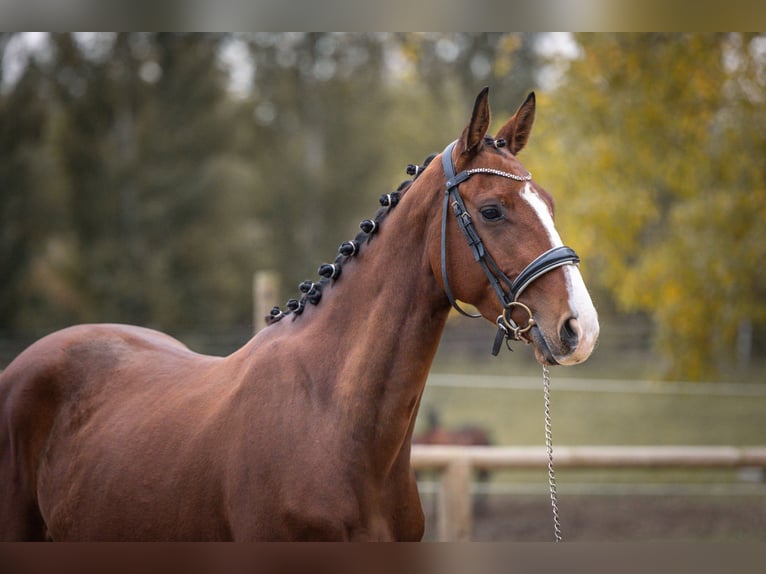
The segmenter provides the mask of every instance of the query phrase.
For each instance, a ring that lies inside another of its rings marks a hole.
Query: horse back
[[[58,331],[39,340],[24,351],[0,374],[0,415],[15,429],[23,429],[30,426],[39,431],[51,423],[57,407],[63,402],[77,400],[87,393],[90,386],[103,384],[114,377],[114,373],[126,367],[129,362],[141,361],[140,351],[149,354],[159,352],[192,354],[182,343],[162,333],[148,329],[124,325],[80,325]]]

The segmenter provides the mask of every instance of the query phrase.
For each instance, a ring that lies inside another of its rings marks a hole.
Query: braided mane
[[[373,219],[363,220],[360,224],[361,230],[353,240],[342,243],[339,248],[339,252],[332,264],[324,263],[318,269],[318,273],[323,278],[315,282],[308,280],[299,283],[299,290],[302,294],[299,299],[293,298],[288,300],[284,309],[275,306],[265,318],[267,325],[271,325],[292,314],[293,319],[302,314],[307,304],[317,305],[321,300],[323,289],[340,277],[344,265],[348,260],[357,255],[360,251],[372,238],[390,211],[397,205],[401,198],[434,158],[437,154],[431,154],[424,160],[423,165],[408,164],[406,172],[413,177],[402,182],[394,192],[380,196],[381,208],[377,211]]]

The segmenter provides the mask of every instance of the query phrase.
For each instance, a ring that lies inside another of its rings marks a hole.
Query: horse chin
[[[559,363],[555,358],[546,338],[538,326],[534,326],[529,332],[532,342],[534,346],[535,356],[538,362],[542,365],[558,365]]]

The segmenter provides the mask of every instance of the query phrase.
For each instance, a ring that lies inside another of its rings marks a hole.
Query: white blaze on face
[[[562,364],[574,364],[584,361],[591,353],[597,340],[599,332],[599,325],[596,311],[579,270],[576,265],[566,265],[562,267],[565,274],[569,296],[569,305],[572,316],[578,320],[581,331],[579,344],[572,354],[565,357],[554,357]],[[563,243],[555,227],[552,216],[547,205],[528,182],[521,194],[522,198],[532,207],[546,231],[551,241],[551,248],[562,246]]]

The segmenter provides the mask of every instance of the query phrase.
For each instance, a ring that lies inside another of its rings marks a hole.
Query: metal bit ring
[[[524,304],[518,301],[514,301],[506,305],[504,312],[498,319],[498,325],[502,321],[509,334],[509,338],[516,340],[522,340],[522,335],[529,331],[536,323],[533,317],[533,314],[530,308]],[[511,317],[513,307],[519,307],[528,314],[528,319],[526,325],[521,328]]]

